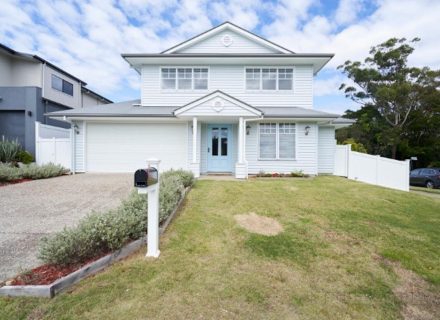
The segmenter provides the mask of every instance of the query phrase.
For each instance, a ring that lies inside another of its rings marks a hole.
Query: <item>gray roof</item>
[[[52,116],[54,117],[59,116],[76,117],[74,116],[83,117],[174,117],[173,112],[176,108],[175,106],[171,107],[144,107],[140,106],[140,101],[139,99],[133,100],[116,103],[106,104],[90,107],[73,109],[48,113],[46,115]]]
[[[140,99],[122,102],[82,108],[73,109],[48,113],[47,115],[55,117],[57,116],[78,117],[174,117],[174,111],[181,107],[171,106],[140,106]],[[263,111],[263,118],[323,118],[334,119],[339,118],[339,115],[324,112],[316,110],[297,107],[259,107],[258,110]]]
[[[264,118],[338,118],[340,115],[328,113],[312,109],[296,107],[258,107],[264,114]]]

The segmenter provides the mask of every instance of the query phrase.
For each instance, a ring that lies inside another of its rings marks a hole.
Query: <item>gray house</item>
[[[4,136],[9,139],[17,139],[27,151],[35,155],[35,121],[65,128],[71,127],[68,123],[51,119],[43,114],[48,112],[68,110],[97,105],[112,103],[110,100],[85,87],[86,83],[42,58],[36,55],[18,52],[0,43],[0,137]]]

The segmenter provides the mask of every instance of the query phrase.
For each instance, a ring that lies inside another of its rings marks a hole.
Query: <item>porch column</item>
[[[200,163],[197,159],[197,146],[198,128],[198,124],[197,117],[193,117],[192,126],[192,157],[190,165],[190,169],[193,173],[196,178],[200,177]]]
[[[239,135],[238,152],[238,163],[243,163],[243,150],[244,140],[243,133],[244,121],[243,117],[240,117],[239,120],[239,126],[238,131]]]
[[[197,162],[197,117],[193,117],[192,137],[192,144],[193,142],[192,149],[192,162],[195,163]]]
[[[235,177],[241,179],[246,179],[248,175],[247,170],[247,164],[245,158],[245,136],[246,134],[244,118],[240,116],[239,120],[238,131],[238,157],[235,169]]]

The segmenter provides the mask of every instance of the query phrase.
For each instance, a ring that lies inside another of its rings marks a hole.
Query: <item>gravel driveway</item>
[[[0,187],[0,281],[7,279],[21,271],[37,266],[41,264],[36,257],[38,243],[41,237],[61,230],[66,226],[72,226],[93,210],[99,211],[117,207],[123,199],[127,197],[132,189],[132,174],[78,174],[70,176],[66,176],[42,180],[38,180]]]

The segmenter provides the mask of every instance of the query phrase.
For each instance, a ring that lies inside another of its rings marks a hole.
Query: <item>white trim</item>
[[[173,53],[180,50],[191,46],[201,41],[225,30],[226,29],[230,29],[230,30],[250,39],[260,44],[278,51],[284,53],[291,54],[292,52],[279,46],[257,36],[247,31],[237,27],[229,23],[225,23],[208,31],[194,38],[162,52],[164,54]]]
[[[295,84],[295,80],[296,70],[295,65],[286,66],[271,65],[273,66],[265,65],[256,65],[252,66],[248,65],[244,67],[243,71],[244,77],[244,91],[247,93],[260,93],[269,94],[273,93],[280,94],[290,94],[294,93]],[[279,76],[279,69],[292,69],[292,89],[288,90],[280,90],[278,81],[279,81],[278,74]],[[260,69],[260,89],[247,89],[246,80],[247,82],[246,73],[246,69]],[[262,69],[276,69],[276,89],[263,89],[263,84]]]
[[[297,122],[289,121],[288,120],[284,121],[280,120],[282,121],[262,121],[257,123],[257,150],[258,148],[257,156],[257,160],[260,161],[295,161],[297,160],[298,138],[298,126],[299,124]],[[276,125],[276,158],[261,158],[260,153],[260,124],[266,124],[268,123],[275,123]],[[279,126],[280,122],[282,124],[287,123],[296,125],[295,126],[295,142],[294,157],[292,158],[280,158],[279,153]]]
[[[211,70],[209,65],[204,66],[198,65],[160,65],[159,68],[159,88],[161,93],[171,94],[174,93],[204,93],[209,92],[210,84],[210,74]],[[191,89],[178,89],[178,75],[177,68],[188,68],[192,70]],[[194,69],[198,68],[203,69],[208,69],[207,85],[207,89],[194,89]],[[175,85],[174,89],[162,89],[162,69],[168,69],[176,69],[176,78]]]
[[[87,138],[87,121],[83,121],[83,150],[84,150],[83,154],[84,168],[84,172],[87,172],[87,145],[88,147]]]
[[[193,108],[210,100],[214,98],[219,97],[225,100],[246,110],[254,114],[254,115],[258,115],[261,116],[262,112],[240,101],[226,95],[221,92],[214,92],[200,99],[198,99],[174,111],[174,113],[176,116],[181,114]]]

